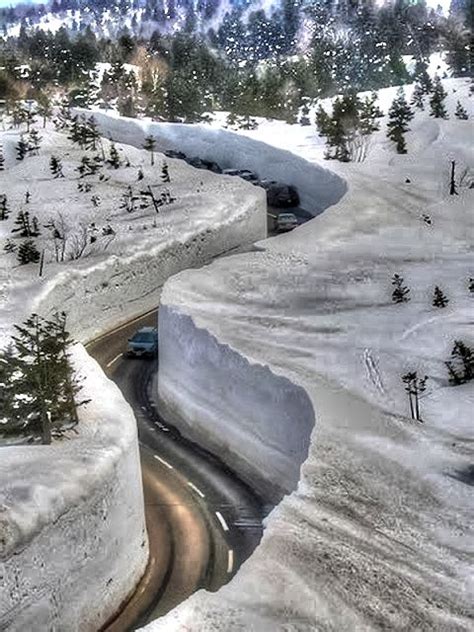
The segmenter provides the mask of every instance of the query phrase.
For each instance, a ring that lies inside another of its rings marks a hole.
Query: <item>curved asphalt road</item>
[[[216,458],[179,434],[177,430],[164,422],[152,403],[152,383],[157,371],[157,361],[127,358],[124,354],[127,340],[137,328],[147,325],[156,326],[158,312],[154,311],[141,316],[87,344],[88,352],[98,360],[108,376],[115,381],[134,410],[137,421],[140,446],[147,526],[150,544],[150,561],[145,575],[134,594],[127,600],[118,616],[104,628],[109,632],[118,632],[135,629],[166,613],[198,589],[203,588],[214,591],[227,582],[259,543],[262,533],[262,519],[268,509],[257,495]]]

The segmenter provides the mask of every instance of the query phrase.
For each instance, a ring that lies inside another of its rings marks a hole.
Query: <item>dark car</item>
[[[132,337],[128,339],[127,354],[131,356],[155,356],[158,350],[158,333],[156,328],[150,327],[143,327],[138,330],[135,333]]]
[[[186,159],[186,154],[180,151],[172,150],[166,150],[163,152],[166,157],[170,158],[179,159],[183,160]]]
[[[260,185],[267,191],[267,202],[269,206],[277,208],[289,208],[298,206],[300,202],[298,191],[293,185],[288,185],[274,181],[268,180],[261,180]]]

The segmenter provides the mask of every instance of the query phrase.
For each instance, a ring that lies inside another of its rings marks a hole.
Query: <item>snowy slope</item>
[[[412,122],[407,156],[397,156],[382,131],[374,136],[365,162],[345,164],[323,162],[347,180],[348,191],[339,203],[293,233],[259,243],[263,250],[219,260],[206,268],[181,273],[166,283],[161,300],[166,309],[162,333],[176,335],[176,349],[181,353],[180,338],[195,330],[210,341],[187,355],[174,355],[171,342],[160,365],[159,395],[167,407],[183,414],[182,428],[203,438],[213,433],[215,410],[229,410],[231,427],[222,435],[224,457],[230,465],[241,469],[243,456],[251,457],[258,440],[261,461],[272,471],[274,459],[293,438],[294,424],[286,420],[278,400],[267,397],[265,415],[258,417],[262,398],[283,376],[306,391],[314,411],[314,427],[297,489],[270,514],[262,544],[233,580],[216,595],[199,593],[149,629],[154,630],[340,630],[398,629],[413,630],[470,630],[474,622],[473,527],[474,510],[469,475],[472,459],[474,389],[471,384],[449,387],[445,365],[455,338],[473,346],[472,319],[474,299],[466,284],[473,275],[474,225],[472,179],[472,122],[451,118],[458,97],[473,116],[466,80],[447,80],[449,121],[435,120],[422,111]],[[322,163],[323,142],[312,129],[264,121],[257,131],[245,134],[291,151],[304,158]],[[428,390],[421,404],[424,424],[411,420],[401,375],[411,369],[428,376]],[[391,303],[392,274],[400,273],[411,290],[411,302],[399,306]],[[214,395],[198,390],[201,369],[221,378]],[[265,370],[267,376],[249,390],[241,374],[242,361],[248,363],[250,371]],[[448,195],[449,166],[455,158],[461,181],[458,196]],[[239,432],[252,402],[253,397],[257,427],[245,437]],[[431,307],[434,285],[439,285],[451,301],[445,309]],[[187,380],[177,392],[178,371],[186,370]],[[390,102],[391,90],[381,93],[382,103]],[[308,414],[301,408],[292,414],[306,420]],[[243,359],[229,361],[229,350]]]

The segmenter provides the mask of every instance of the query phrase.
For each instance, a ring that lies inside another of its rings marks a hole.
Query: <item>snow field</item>
[[[315,421],[297,489],[269,515],[262,543],[232,581],[215,595],[200,592],[147,630],[301,630],[471,630],[474,617],[474,582],[472,556],[474,506],[469,481],[474,431],[471,420],[474,397],[472,385],[449,387],[445,364],[455,339],[474,345],[471,322],[474,300],[467,287],[473,275],[474,221],[472,214],[472,122],[452,119],[457,98],[472,113],[467,80],[447,80],[449,121],[431,119],[426,112],[418,112],[407,135],[408,155],[397,156],[383,129],[372,137],[365,162],[345,164],[322,162],[324,143],[312,129],[263,120],[257,130],[242,134],[289,150],[304,158],[334,169],[347,183],[347,193],[334,207],[291,233],[258,243],[259,251],[222,259],[203,269],[183,272],[166,282],[161,299],[165,331],[176,332],[160,363],[159,392],[169,409],[184,415],[183,428],[197,430],[201,438],[215,432],[215,411],[230,424],[212,436],[223,445],[226,462],[240,471],[242,454],[252,454],[258,424],[249,433],[246,427],[248,410],[270,422],[259,438],[259,464],[264,463],[262,477],[274,460],[274,429],[278,428],[280,450],[293,441],[294,424],[285,419],[285,410],[265,393],[277,391],[281,376],[305,391],[314,410]],[[424,423],[411,420],[401,377],[409,369],[428,376],[428,390],[420,405]],[[400,306],[391,302],[391,278],[397,272],[411,291],[411,301]],[[205,343],[180,362],[181,345],[193,328]],[[202,371],[221,380],[205,398],[198,388]],[[249,390],[239,368],[247,366],[249,374],[265,370],[267,377]],[[450,300],[442,310],[431,305],[434,285],[439,285]],[[456,159],[459,196],[449,196],[449,167]],[[182,396],[174,386],[181,370],[187,370],[186,391]],[[387,105],[396,89],[381,90],[380,100]],[[292,415],[305,419],[304,411],[295,407]],[[263,400],[268,408],[261,414]]]

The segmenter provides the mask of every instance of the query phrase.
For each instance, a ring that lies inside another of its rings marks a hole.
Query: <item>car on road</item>
[[[299,225],[297,217],[292,213],[280,213],[276,220],[276,225],[277,231],[282,232],[290,231]]]
[[[127,355],[136,357],[145,356],[156,356],[158,349],[158,333],[156,328],[152,327],[142,327],[135,332],[132,337],[128,339],[127,350]]]

